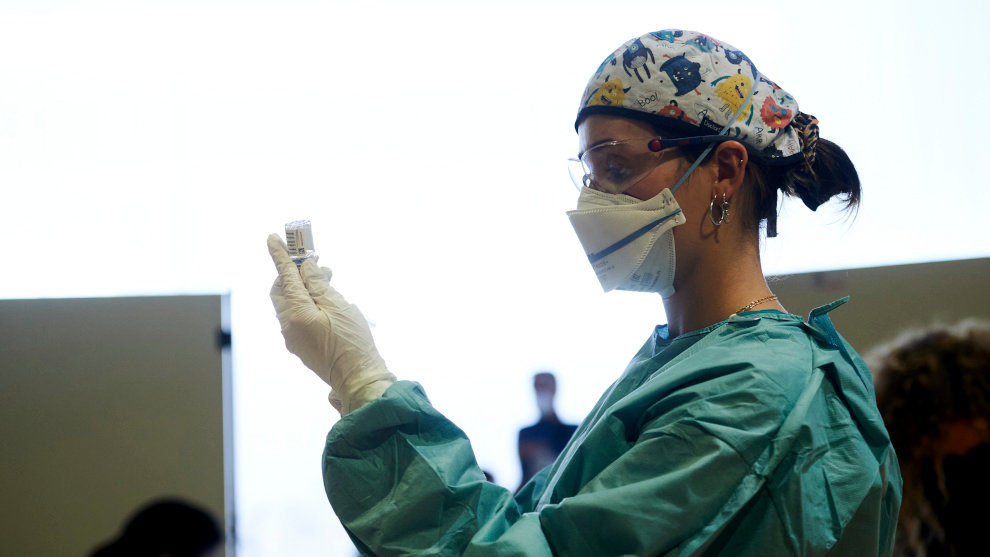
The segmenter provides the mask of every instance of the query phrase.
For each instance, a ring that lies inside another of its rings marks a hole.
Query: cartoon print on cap
[[[724,51],[726,58],[731,64],[740,65],[744,62],[749,64],[753,78],[755,78],[759,75],[755,66],[749,58],[741,51],[726,48]]]
[[[753,84],[752,80],[748,76],[738,73],[728,77],[719,78],[713,84],[718,83],[715,89],[715,93],[729,106],[730,114],[734,113],[738,111],[743,101],[748,95]],[[744,109],[739,115],[738,120],[742,120],[746,116],[747,110]],[[752,100],[747,107],[752,111]]]
[[[622,64],[626,73],[631,77],[630,68],[632,68],[640,82],[645,82],[639,73],[639,68],[643,69],[648,79],[651,75],[647,64],[647,54],[651,60],[655,65],[656,61],[652,51],[645,46],[640,39],[635,39],[627,48],[622,57]]]
[[[625,94],[630,88],[623,89],[622,83],[620,79],[608,79],[597,89],[591,94],[585,104],[588,106],[594,106],[598,105],[605,106],[621,106],[624,100]]]
[[[688,117],[687,116],[682,109],[677,106],[677,102],[675,100],[671,100],[668,105],[660,109],[657,113],[658,115],[672,118],[693,124],[697,124],[698,122]]]
[[[697,88],[703,81],[700,75],[700,64],[695,62],[690,61],[682,54],[669,59],[660,66],[660,71],[667,73],[677,89],[675,96],[680,96],[690,92]]]
[[[683,36],[683,31],[677,30],[663,30],[658,32],[651,32],[650,35],[660,41],[665,41],[670,43],[674,43],[676,38]]]
[[[726,49],[725,52],[726,59],[733,64],[738,65],[745,61],[751,65],[753,64],[749,59],[742,51],[736,50]]]
[[[595,75],[596,78],[599,77],[609,64],[616,65],[616,58],[615,53],[612,53],[602,62],[597,71]]]
[[[659,124],[677,120],[679,133],[700,135],[723,134],[736,138],[776,159],[798,160],[801,155],[801,139],[794,123],[800,113],[797,101],[769,78],[759,73],[753,61],[736,47],[714,37],[692,31],[669,29],[651,32],[629,40],[617,47],[597,68],[581,96],[575,127],[589,114],[604,114],[629,117]],[[624,74],[619,71],[620,61]]]
[[[694,46],[699,50],[707,53],[713,50],[718,50],[718,44],[709,37],[699,33],[695,38],[685,41],[686,45]]]
[[[767,79],[764,75],[760,75],[759,80],[760,82],[765,83],[771,86],[773,91],[775,92],[781,89],[780,86],[771,80]],[[786,100],[793,101],[793,97],[790,97],[790,95],[786,95]]]
[[[764,99],[760,112],[761,119],[771,128],[771,133],[779,129],[786,127],[790,122],[793,115],[792,111],[777,104],[772,97],[769,96]]]

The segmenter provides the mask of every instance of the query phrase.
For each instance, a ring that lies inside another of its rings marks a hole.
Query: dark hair
[[[748,194],[744,198],[746,202],[741,211],[745,218],[744,227],[757,231],[765,220],[768,238],[777,236],[777,219],[778,191],[790,196],[800,198],[811,210],[816,210],[819,205],[837,196],[845,203],[844,210],[853,210],[858,207],[861,196],[861,186],[856,169],[849,157],[836,143],[818,137],[815,149],[814,163],[808,164],[806,157],[795,157],[784,164],[742,141],[749,154],[748,174],[751,178]],[[679,122],[657,123],[654,119],[653,125],[659,135],[666,137],[682,137],[711,134]],[[693,160],[700,156],[708,145],[702,144],[679,148],[686,158]],[[711,158],[712,148],[704,162]]]
[[[218,545],[223,539],[219,526],[208,512],[182,501],[171,499],[166,499],[153,502],[143,507],[128,521],[119,537],[95,551],[91,557],[157,557],[164,553],[177,557],[197,557]]]
[[[946,473],[938,462],[947,456],[939,445],[944,436],[943,428],[958,422],[990,419],[990,322],[970,319],[951,326],[935,326],[921,330],[906,331],[894,340],[873,349],[866,357],[874,376],[877,404],[897,454],[903,480],[903,499],[898,521],[896,554],[925,555],[928,544],[937,543],[952,545],[960,542],[947,533],[953,526],[939,509],[942,496],[938,490],[926,489],[926,477],[933,476],[935,486],[946,486]]]
[[[746,149],[751,152],[750,163],[753,178],[748,197],[747,210],[743,212],[747,216],[746,226],[757,230],[762,221],[766,221],[767,237],[777,236],[777,191],[799,198],[812,210],[835,197],[839,197],[845,205],[844,210],[849,211],[858,207],[861,196],[861,186],[857,171],[845,151],[836,144],[820,137],[815,147],[814,163],[809,164],[804,156],[795,164],[783,166],[773,164],[772,160],[761,153],[753,154],[754,150]]]

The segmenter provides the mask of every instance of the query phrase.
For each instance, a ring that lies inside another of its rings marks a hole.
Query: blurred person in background
[[[163,499],[149,502],[129,518],[119,536],[93,552],[90,557],[219,557],[223,551],[223,535],[218,522],[208,511],[189,502],[177,499]]]
[[[990,322],[967,320],[953,325],[943,325],[905,332],[896,339],[871,351],[867,358],[875,375],[877,402],[898,455],[904,483],[903,502],[898,521],[895,556],[904,557],[945,557],[989,554],[983,528],[990,526]]]
[[[549,372],[540,372],[533,377],[533,386],[540,417],[536,424],[519,430],[518,439],[518,452],[522,474],[520,488],[539,471],[554,462],[572,436],[577,427],[576,425],[562,423],[556,413],[554,405],[557,386],[555,376]]]

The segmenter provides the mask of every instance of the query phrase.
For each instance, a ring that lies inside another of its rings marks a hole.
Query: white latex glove
[[[287,348],[331,387],[330,403],[344,416],[380,396],[396,379],[387,369],[375,346],[367,321],[357,307],[348,303],[329,283],[331,272],[326,268],[319,268],[312,259],[307,259],[299,269],[291,259],[283,241],[277,234],[271,234],[267,240],[269,251],[278,271],[278,275],[270,294]]]

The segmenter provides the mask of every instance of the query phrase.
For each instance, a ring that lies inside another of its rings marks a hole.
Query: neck
[[[678,269],[678,279],[675,283],[675,294],[663,300],[671,337],[709,326],[723,320],[750,303],[772,294],[763,274],[756,242],[750,245],[713,250],[707,258],[693,262],[682,271]],[[785,311],[777,300],[768,300],[753,306],[750,310],[774,309]]]

